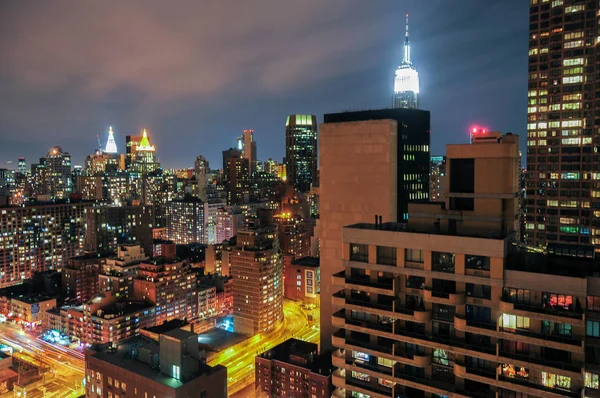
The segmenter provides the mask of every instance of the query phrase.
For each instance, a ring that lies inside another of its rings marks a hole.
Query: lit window
[[[588,388],[595,389],[599,389],[599,378],[598,374],[591,373],[589,372],[585,372],[585,387]]]

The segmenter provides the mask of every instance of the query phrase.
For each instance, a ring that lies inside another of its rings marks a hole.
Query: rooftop
[[[308,257],[303,257],[292,261],[292,264],[307,267],[315,267],[313,268],[319,267],[320,263],[320,258],[318,257],[314,257],[306,256]]]
[[[141,350],[148,352],[152,355],[158,353],[160,348],[159,342],[143,336],[137,336],[124,341],[115,349],[111,348],[110,344],[96,345],[93,349],[86,352],[86,357],[92,357],[97,359],[114,365],[136,374],[148,380],[160,383],[168,387],[175,389],[180,387],[186,383],[161,373],[157,365],[152,365],[141,360],[139,356]],[[199,371],[188,383],[199,376],[211,374],[221,369],[221,366],[211,367],[199,361]]]
[[[411,228],[407,223],[389,222],[379,224],[371,223],[359,223],[346,226],[344,228],[367,230],[375,230],[396,232],[419,233],[421,234],[436,235],[459,236],[476,238],[495,239],[503,239],[507,237],[496,233],[482,234],[460,233],[460,231],[449,232],[447,229],[436,229],[434,223],[432,223],[432,227],[426,230],[419,228]]]
[[[12,300],[15,300],[23,302],[29,304],[34,304],[42,302],[51,300],[55,300],[55,298],[53,298],[36,294],[28,294],[26,295],[20,295],[15,297],[11,297]]]
[[[174,329],[171,329],[162,335],[167,336],[177,340],[186,340],[191,337],[196,336],[198,334],[178,328]]]
[[[318,345],[293,338],[291,338],[260,355],[261,358],[280,361],[302,367],[316,373],[326,376],[330,375],[332,371],[331,354],[327,353],[318,354]]]
[[[188,324],[186,321],[178,319],[174,319],[157,326],[146,328],[147,332],[158,334],[163,334],[175,329],[178,329]]]

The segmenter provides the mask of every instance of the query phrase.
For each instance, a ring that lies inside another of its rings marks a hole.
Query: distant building
[[[287,340],[255,358],[255,385],[257,398],[284,397],[302,397],[325,398],[332,397],[332,373],[333,369],[331,353],[325,353],[319,356],[317,344],[306,342],[292,338]]]
[[[247,230],[238,232],[236,247],[232,250],[231,265],[231,274],[233,281],[234,328],[236,332],[252,335],[273,330],[283,319],[283,265],[275,226],[267,223],[250,226]]]
[[[286,179],[280,173],[279,177],[291,184],[300,192],[310,192],[311,186],[318,186],[317,167],[318,154],[317,147],[318,142],[317,131],[317,119],[315,115],[289,115],[286,121]]]
[[[273,218],[278,227],[278,236],[282,253],[285,255],[289,255],[296,259],[308,256],[310,255],[310,233],[305,227],[304,220],[298,216],[293,216],[289,213],[280,213]]]
[[[133,299],[152,302],[156,307],[156,320],[158,324],[178,318],[190,321],[198,317],[198,302],[196,288],[196,276],[191,271],[188,262],[172,261],[162,258],[157,258],[141,263],[137,271],[137,276],[134,280]]]
[[[222,157],[223,161],[222,166],[223,172],[224,170],[224,173],[228,166],[228,160],[232,158],[238,158],[242,156],[242,148],[231,148],[227,149],[222,152]]]
[[[84,248],[84,239],[86,235],[86,212],[91,212],[92,204],[87,201],[78,203],[40,204],[12,207],[0,208],[0,274],[0,287],[12,285],[31,277],[33,273],[49,270],[60,270],[69,258],[83,254]]]
[[[194,175],[196,179],[196,196],[205,203],[207,200],[207,196],[206,191],[208,183],[209,163],[203,156],[198,156],[195,161],[194,166]]]
[[[86,235],[86,249],[90,251],[95,251],[99,253],[113,253],[117,251],[118,245],[130,243],[140,243],[146,253],[152,253],[152,231],[155,224],[155,214],[153,206],[126,206],[110,205],[95,207],[86,213],[86,219],[87,226]]]
[[[71,157],[69,153],[63,151],[62,147],[56,146],[49,150],[48,154],[44,158],[40,158],[40,165],[45,166],[40,170],[44,175],[39,177],[43,180],[43,185],[41,194],[47,195],[52,199],[68,199],[73,190],[71,175]]]
[[[290,256],[284,256],[284,296],[295,301],[299,300],[305,303],[310,304],[320,305],[320,265],[319,258],[310,257],[306,257],[298,259],[294,259]]]
[[[178,244],[205,243],[204,218],[204,204],[199,198],[189,196],[182,199],[178,199],[168,202],[165,210],[167,238]]]
[[[445,156],[432,156],[430,163],[430,186],[429,197],[432,202],[440,201],[444,201],[445,199],[442,194],[446,192],[446,185],[447,181],[446,174],[446,160]]]
[[[64,297],[75,303],[84,303],[91,299],[97,292],[99,287],[98,283],[99,279],[98,276],[103,266],[106,262],[107,258],[95,253],[87,253],[82,255],[73,257],[69,259],[63,268],[61,273],[62,279],[62,292]]]
[[[213,367],[206,365],[204,352],[200,350],[197,334],[176,328],[159,335],[158,341],[142,336],[131,339],[118,345],[96,345],[85,352],[86,374],[86,398],[124,397],[215,398],[227,398],[227,369],[220,365]]]
[[[56,307],[57,303],[55,298],[49,298],[33,294],[10,298],[10,303],[9,312],[16,321],[31,327],[36,327],[41,326],[45,319],[47,311]]]
[[[419,108],[419,75],[411,60],[411,51],[409,39],[408,22],[408,13],[406,16],[406,28],[404,45],[403,58],[402,64],[397,69],[395,73],[393,105],[394,108]]]
[[[227,167],[224,171],[226,179],[227,197],[227,203],[230,205],[237,205],[247,203],[246,197],[250,186],[250,165],[248,159],[241,157],[232,157],[227,160]]]
[[[98,277],[98,290],[101,292],[111,292],[115,297],[123,299],[130,299],[133,292],[133,281],[137,274],[137,270],[142,261],[148,258],[139,244],[120,244],[116,255],[106,259],[100,270]]]
[[[249,163],[250,171],[252,173],[256,171],[257,155],[257,147],[256,142],[254,139],[254,130],[247,129],[243,131],[243,136],[242,134],[243,142],[243,151],[242,156],[247,159]]]
[[[115,344],[132,337],[137,336],[142,328],[154,326],[155,322],[155,308],[152,304],[142,301],[121,301],[110,292],[105,293],[100,293],[84,304],[83,308],[84,322],[83,320],[84,333],[82,337],[82,341],[88,344],[99,344],[108,343]]]
[[[218,315],[217,303],[216,298],[216,286],[198,285],[197,289],[198,301],[198,315],[200,319],[204,319],[212,317]]]

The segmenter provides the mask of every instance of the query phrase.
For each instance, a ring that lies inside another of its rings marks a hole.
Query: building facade
[[[99,280],[98,276],[103,266],[106,262],[107,258],[94,253],[86,253],[82,255],[70,258],[63,268],[61,273],[62,283],[62,289],[63,297],[74,303],[84,303],[91,299],[97,292],[99,288]]]
[[[318,356],[318,345],[295,339],[289,339],[260,355],[255,358],[255,385],[257,398],[284,397],[297,397],[330,398],[332,393],[331,375],[332,373],[331,356],[328,352]]]
[[[239,232],[237,238],[237,245],[232,251],[230,272],[233,279],[233,304],[234,330],[239,333],[253,335],[257,333],[270,331],[283,321],[283,264],[277,236],[276,227],[272,225],[258,225]]]
[[[278,172],[280,178],[292,185],[300,192],[309,192],[312,186],[318,186],[318,171],[318,149],[317,126],[317,119],[315,115],[289,115],[286,121],[286,143],[285,172]]]
[[[137,271],[137,276],[134,280],[133,299],[149,302],[155,305],[156,323],[160,324],[173,319],[185,319],[189,321],[198,318],[198,302],[196,288],[196,276],[191,271],[188,262],[172,261],[162,258],[158,258],[141,263]]]
[[[446,161],[445,156],[432,156],[430,163],[430,184],[429,197],[432,202],[444,201],[443,193],[447,192],[446,191]]]
[[[597,147],[600,141],[596,136],[600,120],[595,113],[600,105],[596,99],[599,91],[595,84],[599,62],[597,58],[596,43],[598,17],[597,13],[598,3],[593,1],[565,2],[530,1],[528,119],[526,195],[526,234],[528,243],[546,247],[553,252],[582,256],[592,255],[600,241],[600,230],[596,228],[599,222],[596,217],[600,194]]]
[[[86,202],[77,203],[45,204],[0,208],[0,287],[5,287],[31,277],[33,273],[54,269],[61,269],[69,258],[83,254],[86,231],[86,212],[91,210],[93,204]]]
[[[205,243],[205,235],[204,204],[198,197],[186,197],[186,198],[169,201],[166,207],[166,224],[167,238],[177,244]]]
[[[320,267],[319,258],[311,257],[305,257],[298,259],[294,259],[290,256],[284,256],[284,293],[285,297],[295,301],[301,301],[307,304],[313,304],[320,307]]]

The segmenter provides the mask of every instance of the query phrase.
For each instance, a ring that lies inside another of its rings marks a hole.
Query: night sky
[[[126,1],[3,1],[0,5],[0,167],[14,168],[19,155],[32,164],[53,145],[60,145],[73,156],[73,164],[80,164],[97,146],[97,135],[106,143],[108,126],[113,126],[119,151],[123,152],[125,136],[147,128],[163,167],[191,167],[197,154],[207,156],[213,169],[221,167],[221,151],[231,146],[243,129],[255,129],[259,159],[273,158],[279,160],[284,156],[286,116],[291,113],[316,114],[321,122],[324,114],[346,110],[383,108],[391,106],[394,70],[401,61],[405,14],[409,12],[412,58],[421,78],[421,108],[432,111],[432,155],[445,154],[445,144],[468,142],[467,128],[476,122],[493,130],[517,133],[525,143],[529,1],[523,0],[374,0],[310,0],[196,1],[132,0]]]

